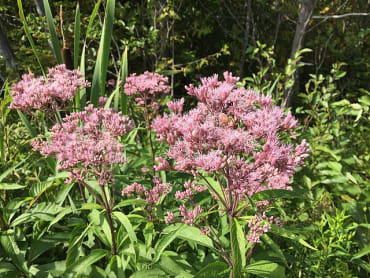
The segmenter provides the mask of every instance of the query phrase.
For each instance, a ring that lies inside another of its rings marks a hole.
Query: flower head
[[[22,80],[15,84],[12,89],[12,94],[13,100],[10,106],[11,109],[17,109],[29,113],[33,110],[44,110],[48,111],[63,108],[67,103],[76,93],[79,88],[89,86],[89,82],[85,81],[82,74],[77,70],[68,70],[64,64],[62,64],[50,69],[45,79],[42,77],[36,77],[32,74],[26,74],[22,76]]]

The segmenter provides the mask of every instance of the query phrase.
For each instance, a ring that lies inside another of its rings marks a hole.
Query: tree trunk
[[[37,12],[40,17],[44,17],[45,15],[45,10],[43,2],[43,0],[34,0],[36,6]]]
[[[309,24],[315,5],[314,0],[300,0],[299,4],[300,6],[298,16],[298,20],[294,37],[291,50],[290,58],[293,59],[297,51],[302,47],[307,27]],[[298,88],[299,70],[298,72],[298,68],[293,75],[293,86],[286,91],[284,95],[282,103],[282,107],[289,107],[292,105],[295,93]]]
[[[246,60],[246,53],[249,43],[250,26],[250,22],[252,14],[251,0],[248,0],[247,3],[247,15],[245,24],[244,35],[242,46],[242,50],[241,59],[239,65],[239,75],[241,78],[244,77],[244,68]]]
[[[5,33],[4,32],[0,23],[0,53],[4,58],[7,70],[8,69],[14,70],[16,69],[15,64],[13,53],[10,45]]]

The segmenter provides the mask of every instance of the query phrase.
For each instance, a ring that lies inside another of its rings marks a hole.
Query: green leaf
[[[269,231],[275,234],[279,235],[283,237],[291,239],[313,250],[317,251],[317,249],[316,248],[312,246],[303,239],[302,236],[297,235],[294,233],[284,228],[272,224],[272,229]]]
[[[220,278],[224,277],[226,273],[228,273],[230,269],[228,265],[226,263],[222,262],[213,262],[204,267],[196,274],[195,278]]]
[[[121,86],[122,90],[120,96],[120,100],[121,110],[122,114],[127,115],[128,111],[127,103],[128,99],[128,97],[125,93],[124,95],[124,85],[126,81],[126,79],[128,75],[128,49],[126,45],[124,52],[122,56],[121,71],[121,79],[122,83]]]
[[[52,277],[61,277],[64,273],[66,269],[66,262],[64,261],[56,261],[51,263],[40,265],[38,265],[38,268],[42,271],[46,273],[49,273],[53,275]]]
[[[63,60],[62,60],[60,43],[57,36],[55,26],[53,21],[53,17],[51,13],[51,11],[48,0],[43,0],[43,2],[45,10],[45,14],[47,21],[49,31],[51,36],[51,40],[53,47],[54,53],[58,64],[63,64]]]
[[[0,262],[0,275],[1,273],[12,272],[16,272],[17,270],[13,264],[6,262]]]
[[[21,185],[13,183],[0,183],[0,190],[12,190],[21,189],[26,187],[25,185]]]
[[[80,273],[86,270],[87,267],[98,261],[109,254],[109,250],[99,249],[95,249],[90,252],[90,254],[81,258],[76,262],[69,267],[67,269],[68,272]]]
[[[351,260],[353,260],[361,258],[361,257],[366,255],[370,253],[370,245],[368,245],[362,249],[357,253],[353,256]]]
[[[147,270],[141,270],[137,272],[136,272],[129,277],[131,278],[163,278],[168,277],[165,272],[157,268],[153,269]]]
[[[77,1],[75,17],[74,30],[74,52],[73,50],[74,58],[73,56],[74,62],[74,69],[77,69],[78,67],[79,50],[80,38],[80,19],[81,21],[80,14],[80,7],[78,2]],[[75,95],[75,104],[78,111],[81,109],[81,105],[80,101],[81,99],[80,90],[77,90],[76,94]]]
[[[178,225],[183,227],[178,231],[177,236],[178,238],[190,241],[200,245],[205,246],[211,248],[213,248],[213,244],[211,239],[208,236],[201,234],[199,229],[195,227],[183,224]]]
[[[77,69],[78,67],[79,50],[80,36],[80,7],[78,2],[77,1],[75,17],[74,32],[74,68]]]
[[[202,268],[195,276],[195,278],[212,278],[210,277],[218,278],[225,277],[225,274],[229,272],[230,270],[230,268],[226,263],[222,262],[213,262]]]
[[[91,90],[91,94],[90,98],[91,102],[94,106],[98,106],[99,94],[103,96],[105,95],[105,90],[107,70],[109,65],[109,57],[112,34],[114,20],[115,4],[115,0],[108,0],[106,6],[106,11],[103,25],[103,29],[98,51],[98,55],[95,66],[94,71]]]
[[[126,215],[121,212],[112,212],[113,216],[117,218],[121,223],[124,227],[127,232],[132,243],[134,246],[137,242],[137,238],[131,223],[127,217]]]
[[[302,190],[297,190],[299,189],[293,190],[273,189],[275,190],[265,190],[258,192],[257,193],[253,195],[253,200],[257,201],[264,200],[269,200],[279,198],[277,199],[284,198],[303,198],[303,194]]]
[[[27,272],[27,264],[25,260],[25,252],[20,250],[17,244],[13,235],[5,234],[1,234],[0,237],[0,242],[4,250],[8,256],[12,258],[12,261],[16,267],[20,270]],[[10,232],[9,229],[8,232]]]
[[[320,150],[327,153],[333,157],[336,161],[340,161],[341,157],[337,155],[331,150],[326,146],[318,145],[320,146],[316,146],[315,148],[316,150]]]
[[[27,260],[30,262],[32,262],[42,254],[48,250],[49,250],[55,247],[59,242],[55,240],[47,239],[43,239],[39,240],[33,240],[31,243],[30,249],[28,255],[29,259]]]
[[[130,199],[122,201],[115,206],[113,210],[115,210],[122,207],[133,205],[144,206],[146,204],[145,200],[141,199]]]
[[[31,134],[32,138],[36,137],[37,135],[37,133],[35,129],[33,128],[28,119],[21,111],[17,110],[17,112],[22,122],[29,132]]]
[[[262,260],[248,265],[245,269],[247,273],[253,274],[259,276],[257,277],[276,278],[284,278],[285,276],[285,268],[276,263],[270,261],[264,260]]]
[[[261,238],[275,253],[279,255],[279,257],[283,262],[286,267],[288,267],[287,261],[284,254],[278,245],[266,234],[266,233],[262,235]]]
[[[241,278],[242,276],[242,269],[244,265],[245,267],[245,251],[246,253],[245,246],[246,244],[243,231],[236,218],[233,218],[230,232],[231,246],[233,253],[233,270],[232,268],[234,278]]]
[[[185,259],[181,258],[177,253],[171,251],[167,252],[164,252],[159,263],[160,268],[163,270],[168,274],[172,276],[180,277],[185,278],[191,278],[195,276],[191,274],[192,269],[193,269],[192,265],[188,263]]]
[[[166,247],[176,238],[183,228],[185,226],[179,226],[177,229],[171,232],[158,240],[156,245],[155,248],[155,252],[156,250],[155,256],[153,260],[153,263],[155,263],[158,261]]]

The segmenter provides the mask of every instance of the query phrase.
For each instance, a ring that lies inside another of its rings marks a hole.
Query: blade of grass
[[[26,34],[26,36],[30,44],[35,56],[38,63],[45,78],[45,73],[37,52],[36,49],[34,42],[29,29],[28,24],[25,18],[23,9],[22,2],[21,0],[17,0],[17,4],[18,4],[20,18],[23,24],[24,29]]]
[[[124,94],[124,85],[126,81],[126,79],[128,75],[128,49],[126,45],[124,52],[122,56],[121,71],[121,81],[122,81],[121,85],[122,90],[120,96],[121,104],[120,102],[122,114],[127,115],[128,111],[127,106],[128,95]]]
[[[75,18],[74,33],[74,68],[77,69],[78,67],[79,50],[80,34],[80,10],[79,3],[77,3],[76,10]],[[75,96],[75,104],[78,111],[79,111],[81,107],[80,102],[80,90],[78,90]]]
[[[53,20],[53,18],[48,0],[43,0],[45,10],[45,14],[47,21],[49,31],[51,36],[51,40],[53,48],[54,54],[56,58],[58,64],[63,64],[61,53],[60,41],[59,41],[56,33],[56,29]]]
[[[95,106],[98,106],[99,95],[104,96],[105,94],[106,76],[109,63],[109,54],[114,20],[115,4],[115,0],[108,0],[107,2],[102,34],[99,46],[96,63],[94,70],[91,92],[90,99],[91,103]]]
[[[85,75],[85,59],[86,51],[87,39],[88,37],[95,18],[99,9],[101,2],[101,0],[99,0],[95,5],[92,13],[90,16],[89,22],[88,25],[86,32],[85,38],[82,50],[80,65],[80,72]],[[82,109],[86,104],[86,88],[82,88],[84,89],[80,90],[80,109]]]
[[[79,50],[80,34],[80,8],[79,3],[77,3],[76,8],[75,20],[74,31],[74,68],[77,69],[78,67]]]

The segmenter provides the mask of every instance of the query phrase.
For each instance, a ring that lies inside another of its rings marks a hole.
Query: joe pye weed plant
[[[106,15],[103,25],[103,33],[89,96],[90,83],[84,79],[84,53],[81,59],[80,70],[69,70],[62,64],[50,69],[48,74],[42,77],[26,75],[12,87],[12,101],[9,107],[17,111],[34,138],[32,143],[33,150],[48,158],[48,164],[52,173],[41,185],[34,197],[14,203],[4,210],[1,244],[5,254],[0,269],[8,278],[17,275],[35,277],[247,277],[254,275],[261,277],[283,277],[287,262],[278,246],[266,233],[270,232],[292,238],[292,234],[284,226],[284,221],[274,203],[274,199],[290,195],[292,177],[309,153],[309,147],[305,140],[294,145],[295,131],[298,124],[290,112],[286,113],[274,104],[271,97],[239,86],[239,78],[226,71],[221,81],[217,75],[201,79],[201,84],[186,86],[187,93],[198,101],[197,107],[190,109],[184,105],[185,99],[169,101],[166,108],[160,107],[159,94],[169,94],[168,78],[155,73],[133,74],[127,77],[127,51],[123,57],[114,91],[108,96],[105,91],[109,44],[106,39],[113,24],[115,1],[111,0],[106,2]],[[136,123],[127,116],[127,97],[132,97],[143,117],[145,124]],[[42,128],[33,128],[41,112],[43,119]],[[49,7],[47,14],[50,31],[53,25]],[[82,91],[92,104],[83,105]],[[272,256],[265,252],[270,247],[280,258]],[[94,20],[100,2],[99,0],[90,19]],[[45,261],[43,254],[51,255],[53,261]],[[295,237],[299,243],[309,246],[302,238]],[[146,137],[137,134],[145,126]],[[27,224],[33,223],[34,232],[30,233]],[[12,190],[25,188],[8,185]],[[20,209],[9,214],[10,207]],[[58,187],[52,195],[44,194]],[[149,159],[140,157],[149,153]],[[76,10],[76,27],[79,14]]]

